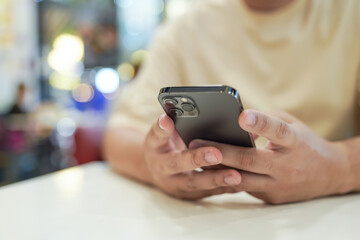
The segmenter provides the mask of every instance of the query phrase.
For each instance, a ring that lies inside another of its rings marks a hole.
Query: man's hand
[[[190,144],[190,148],[196,149],[200,147],[211,146],[215,147],[220,150],[223,156],[222,164],[239,170],[241,177],[241,184],[234,188],[240,191],[246,191],[254,196],[263,200],[269,203],[275,204],[305,200],[323,196],[348,192],[352,190],[351,187],[353,180],[349,174],[349,166],[347,162],[344,149],[340,144],[327,141],[321,138],[296,118],[284,113],[278,114],[277,117],[266,115],[256,111],[250,110],[246,110],[239,116],[239,124],[245,130],[255,135],[263,136],[269,140],[264,149],[254,148],[245,148],[199,140],[195,140]]]
[[[223,158],[221,152],[217,149],[213,147],[202,147],[195,149],[187,149],[174,127],[173,121],[169,117],[164,114],[159,119],[153,126],[146,137],[144,147],[144,158],[152,176],[152,183],[167,193],[178,198],[196,200],[208,196],[230,192],[234,192],[233,186],[240,184],[240,175],[238,171],[231,169],[221,169],[219,170],[207,169],[201,172],[193,170],[198,168],[217,165],[222,163]]]

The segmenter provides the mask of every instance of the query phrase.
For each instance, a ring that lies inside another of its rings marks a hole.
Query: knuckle
[[[268,118],[264,117],[259,117],[258,115],[257,119],[258,119],[256,122],[255,127],[256,125],[259,132],[264,132],[268,127],[269,126],[269,122]]]
[[[280,139],[282,139],[286,137],[288,134],[289,136],[289,126],[284,122],[280,122],[279,126],[276,131],[276,137]]]
[[[218,187],[222,186],[222,185],[219,180],[216,176],[213,176],[212,179],[212,186],[214,187]]]
[[[193,168],[195,169],[201,167],[202,167],[202,158],[198,152],[196,151],[192,152],[189,153],[189,158]]]
[[[242,151],[239,155],[239,161],[238,161],[240,169],[241,168],[248,169],[253,168],[256,164],[255,158],[253,154],[252,154],[248,151]]]

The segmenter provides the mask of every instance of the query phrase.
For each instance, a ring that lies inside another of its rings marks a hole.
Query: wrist
[[[352,190],[354,192],[360,192],[360,137],[356,137],[349,140],[345,141],[345,144],[348,150],[348,160],[350,164],[351,171],[353,179],[353,186],[354,186]]]
[[[337,173],[338,178],[336,178],[339,183],[338,188],[335,193],[338,194],[344,194],[346,193],[360,191],[360,183],[359,178],[360,174],[360,151],[358,150],[360,145],[360,138],[355,139],[351,139],[334,143],[334,144],[339,150],[341,154],[339,159],[337,159],[341,166],[338,170],[338,175]]]

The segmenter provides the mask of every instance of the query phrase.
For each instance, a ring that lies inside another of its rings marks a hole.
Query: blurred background
[[[147,53],[147,48],[158,26],[164,19],[173,18],[184,13],[195,0],[0,0],[0,186],[34,177],[87,162],[101,160],[100,144],[103,130],[112,103],[121,93],[121,89],[135,77]]]

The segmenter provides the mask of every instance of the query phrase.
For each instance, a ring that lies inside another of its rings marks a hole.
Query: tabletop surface
[[[360,239],[360,193],[338,197],[325,198],[307,202],[276,206],[266,205],[245,193],[229,194],[207,198],[201,201],[193,202],[183,201],[172,198],[159,191],[118,175],[111,171],[105,163],[97,162],[73,168],[0,188],[0,239],[87,239],[244,239]]]

